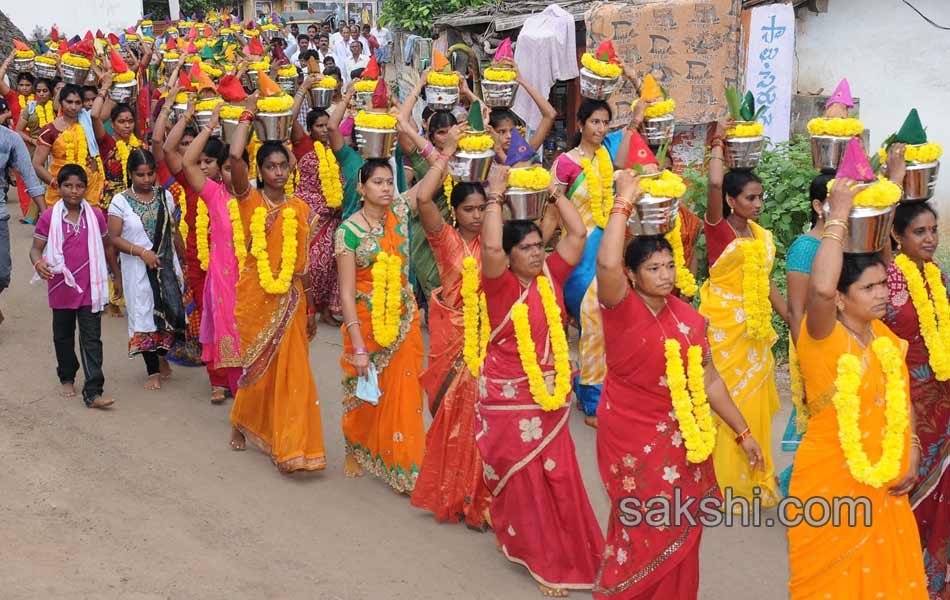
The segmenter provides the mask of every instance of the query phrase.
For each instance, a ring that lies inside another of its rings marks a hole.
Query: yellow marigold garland
[[[665,116],[674,112],[676,107],[675,100],[671,98],[667,98],[654,103],[654,104],[647,106],[644,112],[644,117],[651,119]],[[639,101],[637,98],[631,105],[631,110],[633,110]]]
[[[260,113],[282,113],[291,110],[295,98],[285,93],[272,97],[262,98],[257,101],[257,107]]]
[[[91,68],[91,61],[83,56],[79,56],[68,52],[61,57],[61,63],[82,69]]]
[[[128,83],[136,80],[136,73],[130,70],[124,72],[115,74],[113,81],[115,83]]]
[[[354,83],[353,88],[355,92],[374,92],[378,84],[378,80],[361,80]]]
[[[886,426],[882,444],[882,453],[878,462],[872,465],[862,446],[863,436],[859,426],[861,403],[858,393],[863,375],[859,357],[849,353],[842,354],[838,360],[834,395],[831,400],[837,412],[838,436],[849,470],[856,481],[878,489],[898,476],[905,443],[904,437],[909,421],[905,379],[902,371],[904,366],[903,360],[895,344],[888,337],[877,337],[870,346],[881,364],[885,377],[885,404]]]
[[[766,263],[767,254],[764,242],[760,240],[747,240],[741,243],[741,248],[744,255],[743,268],[743,300],[747,331],[750,338],[759,340],[766,339],[774,333],[771,323],[770,286]]]
[[[289,175],[284,187],[284,192],[286,196],[290,197],[294,196],[297,186],[299,183],[300,172],[298,167],[295,167],[293,171]]]
[[[950,304],[940,270],[933,262],[924,263],[924,274],[928,288],[924,284],[924,280],[917,266],[905,254],[899,254],[893,261],[903,274],[907,282],[909,294],[918,316],[920,332],[928,352],[930,365],[938,381],[947,381],[950,377]]]
[[[34,102],[36,97],[32,94],[28,95],[30,96],[25,96],[19,93],[17,96],[19,106],[21,110],[25,108],[29,102]]]
[[[316,140],[313,144],[315,154],[318,160],[318,171],[322,189],[326,203],[329,208],[338,208],[342,205],[343,191],[340,181],[340,173],[339,166],[332,151],[328,152],[324,145]]]
[[[499,82],[509,82],[514,81],[517,77],[517,73],[511,69],[503,69],[488,67],[483,71],[483,78],[488,81]]]
[[[132,148],[137,148],[141,146],[141,142],[133,132],[130,136],[128,143],[120,139],[115,139],[116,155],[122,169],[122,181],[124,182],[128,181],[128,160]]]
[[[940,144],[933,142],[917,145],[907,145],[905,152],[905,161],[925,164],[937,161],[942,155],[942,148]]]
[[[232,228],[232,235],[235,255],[238,261],[239,267],[239,272],[243,271],[247,254],[246,240],[244,235],[243,224],[241,217],[238,201],[232,197],[227,201],[227,207]]]
[[[750,122],[748,123],[736,123],[735,126],[727,130],[725,137],[728,139],[739,138],[746,138],[762,136],[764,133],[764,127],[762,123],[756,122]]]
[[[443,181],[443,192],[447,203],[450,203],[452,193],[454,189],[454,181],[451,175],[452,174],[448,174]]]
[[[899,201],[903,194],[901,187],[879,174],[877,181],[866,187],[857,193],[854,200],[854,206],[858,207],[881,208],[886,208],[895,204]],[[829,193],[834,184],[835,180],[830,180],[827,185]]]
[[[45,105],[41,105],[37,104],[36,109],[39,127],[43,128],[55,119],[55,115],[54,106],[52,100],[48,100]]]
[[[289,289],[291,284],[297,256],[297,221],[296,212],[291,208],[282,209],[282,237],[281,260],[278,276],[275,278],[271,269],[267,244],[265,223],[267,215],[267,208],[260,206],[255,209],[250,223],[251,241],[251,255],[256,258],[259,281],[262,288],[266,292],[272,294],[285,294]]]
[[[208,209],[206,203],[198,197],[195,222],[196,249],[200,267],[203,271],[207,271],[210,257],[209,236],[209,231],[210,221]]]
[[[546,319],[554,360],[554,393],[549,393],[538,359],[529,321],[528,306],[521,301],[511,308],[511,316],[516,336],[517,346],[522,366],[526,374],[533,399],[544,411],[557,410],[563,406],[571,389],[571,367],[568,347],[560,310],[551,282],[543,275],[539,275],[536,280]]]
[[[335,89],[338,84],[337,80],[333,77],[324,77],[317,83],[316,87],[320,88],[331,89]]]
[[[597,162],[596,173],[591,159],[584,158],[580,161],[583,169],[590,199],[590,208],[593,220],[596,225],[602,228],[606,226],[607,219],[614,202],[613,181],[613,166],[608,151],[603,147],[599,147],[594,155]]]
[[[666,381],[669,388],[675,415],[686,449],[688,462],[697,463],[703,462],[711,455],[716,439],[716,429],[713,422],[705,388],[702,350],[700,346],[690,345],[687,350],[688,374],[681,355],[681,344],[675,339],[667,339],[664,344],[666,364]]]
[[[698,288],[694,277],[685,263],[685,256],[681,234],[681,218],[677,215],[673,229],[665,235],[666,240],[669,242],[672,248],[676,271],[676,288],[684,295],[690,297],[694,296]]]
[[[646,177],[642,178],[640,183],[642,191],[655,197],[679,198],[685,194],[687,189],[682,177],[668,170],[664,170],[658,177]]]
[[[864,126],[862,122],[855,118],[829,118],[819,117],[810,120],[807,125],[808,133],[813,136],[820,135],[843,137],[853,137],[861,135],[864,130]]]
[[[460,151],[475,153],[484,152],[493,148],[495,143],[491,135],[483,134],[476,134],[474,135],[468,135],[460,139],[458,146]]]
[[[458,85],[460,80],[458,76],[454,74],[445,74],[434,72],[430,72],[427,77],[427,84],[439,87],[453,87]]]
[[[257,169],[256,158],[258,150],[262,144],[256,132],[252,132],[251,140],[248,144],[247,149],[249,157],[249,175],[250,179],[256,179],[257,175]]]
[[[510,188],[514,188],[536,190],[544,190],[548,188],[551,180],[551,176],[549,171],[540,166],[526,168],[512,168],[508,174],[508,184]]]
[[[402,257],[397,254],[389,254],[385,252],[379,252],[371,270],[373,285],[371,300],[371,320],[374,340],[382,347],[388,347],[394,343],[398,336],[402,307],[401,297],[402,289]]]
[[[487,303],[485,293],[480,291],[478,262],[470,256],[463,259],[461,294],[463,305],[464,338],[463,353],[463,358],[469,370],[474,377],[478,377],[487,352],[487,347],[491,331],[487,310]]]
[[[360,109],[354,120],[355,127],[371,129],[391,130],[396,128],[397,119],[391,115],[382,113],[370,113]]]
[[[74,123],[67,131],[63,133],[66,150],[65,154],[66,162],[76,164],[82,167],[88,172],[87,166],[88,150],[87,142],[82,127],[79,123]]]
[[[582,54],[582,66],[596,75],[602,77],[610,79],[618,78],[623,73],[622,69],[619,65],[598,60],[596,57],[589,53]]]

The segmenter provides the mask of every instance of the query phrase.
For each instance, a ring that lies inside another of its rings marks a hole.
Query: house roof
[[[573,16],[575,21],[583,21],[585,12],[594,3],[589,0],[562,0],[555,2],[548,0],[528,0],[515,3],[495,4],[466,9],[440,17],[433,22],[434,28],[438,30],[448,27],[462,28],[493,23],[495,31],[506,31],[521,27],[528,17],[541,12],[552,3],[556,3]]]

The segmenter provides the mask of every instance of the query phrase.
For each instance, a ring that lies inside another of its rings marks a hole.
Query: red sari
[[[428,366],[420,375],[420,382],[426,392],[434,419],[426,435],[426,455],[410,502],[415,506],[433,512],[437,520],[457,523],[462,517],[470,528],[485,529],[485,513],[490,503],[490,496],[482,476],[482,462],[475,445],[475,405],[477,390],[476,381],[463,360],[464,329],[461,292],[462,260],[471,255],[480,264],[480,239],[476,238],[469,247],[454,227],[444,225],[438,233],[427,236],[438,266],[441,286],[433,291],[429,305],[430,344]]]
[[[920,439],[922,447],[919,469],[920,479],[909,495],[921,537],[925,570],[931,598],[939,598],[950,577],[950,489],[950,476],[946,476],[950,462],[950,381],[938,381],[929,363],[929,354],[922,336],[916,309],[910,297],[906,279],[899,267],[892,263],[888,268],[889,301],[884,321],[894,334],[908,342],[906,361],[909,375],[911,401],[916,417],[916,433]],[[944,275],[944,285],[950,288],[950,280]]]
[[[510,560],[526,567],[535,580],[544,586],[569,589],[591,589],[603,549],[603,536],[592,510],[581,476],[569,427],[570,405],[567,396],[561,409],[545,412],[534,401],[519,357],[510,311],[515,302],[524,302],[529,307],[529,320],[542,371],[553,377],[553,363],[546,320],[536,281],[525,290],[512,272],[506,270],[499,278],[482,280],[493,330],[478,388],[476,439],[483,461],[484,479],[493,496],[490,508],[493,528],[504,553]],[[545,273],[554,285],[561,311],[565,315],[562,286],[573,269],[555,252],[546,259]]]
[[[335,317],[342,318],[342,310],[339,297],[339,284],[336,259],[334,253],[334,234],[342,222],[342,208],[330,208],[327,204],[319,174],[319,160],[310,141],[309,151],[299,158],[298,166],[300,174],[300,181],[296,189],[296,195],[308,204],[312,212],[320,218],[317,228],[309,249],[309,268],[314,305],[318,313],[322,313],[326,308]]]
[[[700,464],[688,462],[679,426],[673,414],[672,401],[667,387],[664,343],[667,338],[676,339],[681,343],[683,363],[687,364],[688,345],[702,346],[704,357],[709,357],[705,319],[692,307],[674,296],[668,296],[667,305],[655,317],[637,293],[629,292],[622,302],[613,308],[602,307],[608,373],[598,411],[597,454],[600,473],[611,502],[612,511],[608,524],[607,543],[594,594],[595,598],[633,600],[696,600],[699,580],[699,551],[702,528],[685,522],[664,527],[643,524],[627,527],[621,520],[620,502],[625,498],[638,498],[642,504],[655,497],[674,498],[677,490],[684,502],[694,497],[692,514],[698,514],[700,499],[708,497],[721,498],[711,458]]]

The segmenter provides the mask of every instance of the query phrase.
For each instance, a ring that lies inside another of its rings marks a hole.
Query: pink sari
[[[238,380],[243,364],[240,352],[240,340],[235,314],[237,287],[240,274],[233,241],[233,230],[227,205],[231,196],[223,184],[208,179],[199,194],[207,206],[210,220],[209,231],[209,259],[203,294],[200,340],[202,347],[202,360],[211,368],[227,370],[228,385],[232,394],[236,394]]]
[[[546,321],[536,281],[525,291],[511,272],[507,271],[498,279],[483,279],[493,332],[479,385],[479,397],[476,409],[476,441],[483,460],[484,480],[493,496],[490,511],[494,531],[505,555],[512,561],[525,566],[536,581],[545,586],[569,589],[590,589],[594,583],[604,544],[602,533],[594,515],[580,473],[568,424],[570,409],[568,397],[560,409],[545,412],[533,400],[517,350],[509,309],[519,300],[527,304],[532,332],[542,369],[548,376],[553,375],[553,364]],[[564,315],[562,285],[572,268],[555,252],[546,260],[545,273],[551,279]]]

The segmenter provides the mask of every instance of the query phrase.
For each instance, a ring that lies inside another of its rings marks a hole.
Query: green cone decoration
[[[467,120],[472,131],[479,132],[484,132],[485,130],[481,109],[481,105],[479,101],[474,101],[469,112]]]
[[[911,145],[918,145],[927,143],[927,135],[922,125],[916,108],[912,108],[896,136],[896,142]]]
[[[742,101],[740,109],[740,115],[744,121],[753,121],[755,113],[755,102],[754,97],[751,91],[747,91]]]

